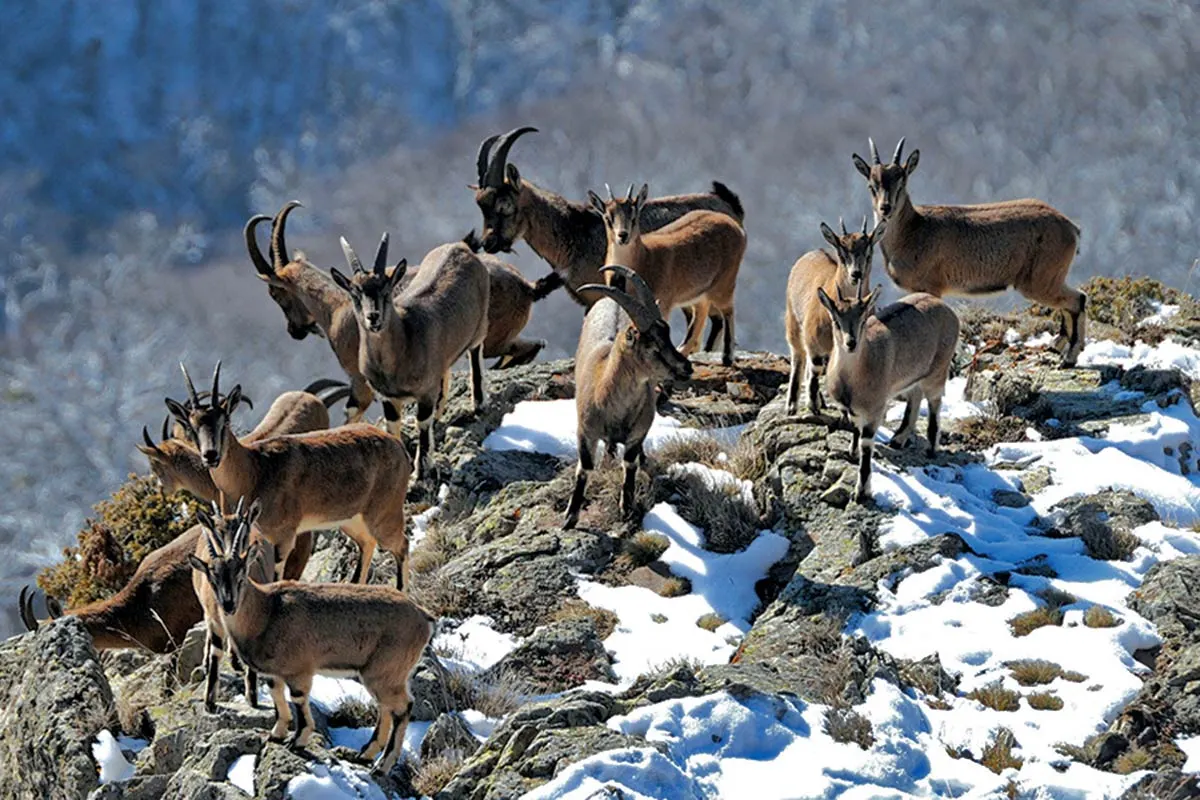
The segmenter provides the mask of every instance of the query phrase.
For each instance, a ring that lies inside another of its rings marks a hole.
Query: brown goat
[[[881,244],[885,267],[896,284],[906,291],[935,294],[984,295],[1014,288],[1027,298],[1063,312],[1060,333],[1054,345],[1063,353],[1063,366],[1073,366],[1086,342],[1086,294],[1066,285],[1069,270],[1079,247],[1080,227],[1057,210],[1036,198],[972,205],[913,206],[906,183],[919,162],[919,150],[912,151],[903,166],[900,162],[905,141],[902,137],[889,164],[882,164],[874,141],[870,142],[873,165],[853,154],[854,165],[867,181],[877,219],[889,222]]]
[[[738,273],[746,245],[746,236],[741,224],[726,214],[709,210],[694,210],[654,231],[644,232],[640,221],[647,199],[649,186],[644,183],[638,196],[634,198],[632,184],[624,200],[611,197],[606,203],[592,191],[588,193],[591,204],[604,220],[607,238],[606,263],[625,266],[640,275],[653,292],[664,317],[677,307],[695,306],[680,353],[693,354],[700,346],[703,324],[711,308],[721,317],[723,334],[722,361],[727,366],[733,363],[734,319],[734,295]]]
[[[418,439],[416,477],[419,482],[430,476],[434,424],[448,398],[451,366],[464,354],[469,354],[474,408],[477,412],[484,402],[482,346],[487,332],[490,282],[487,271],[477,256],[462,241],[437,247],[426,255],[416,275],[398,296],[394,294],[408,268],[404,259],[391,269],[386,268],[388,235],[382,236],[371,272],[366,271],[345,238],[341,242],[351,273],[350,278],[333,268],[330,275],[352,301],[359,328],[359,368],[382,398],[388,430],[400,434],[400,405],[414,399],[417,403]]]
[[[848,296],[857,296],[860,287],[869,283],[874,246],[886,227],[886,222],[882,221],[869,234],[865,217],[861,232],[848,232],[842,222],[840,237],[824,222],[819,226],[823,236],[833,249],[834,253],[819,249],[808,252],[795,262],[789,276],[786,299],[785,328],[790,351],[791,363],[786,409],[788,415],[796,415],[800,388],[800,371],[803,366],[809,413],[818,414],[822,406],[819,383],[833,349],[833,323],[821,306],[816,290],[821,287],[828,295],[841,292]]]
[[[382,586],[298,583],[290,580],[260,585],[247,571],[251,553],[250,530],[255,521],[258,507],[257,501],[248,514],[222,520],[220,535],[208,535],[209,560],[193,558],[192,565],[204,577],[214,593],[223,626],[236,652],[247,665],[268,677],[277,717],[268,739],[282,742],[293,718],[285,694],[285,686],[297,706],[296,727],[287,746],[306,747],[315,728],[308,702],[314,674],[355,674],[380,705],[376,729],[361,754],[368,759],[379,758],[374,768],[386,775],[400,754],[412,707],[409,679],[433,633],[433,618],[401,592]]]
[[[64,613],[77,617],[87,629],[97,650],[141,647],[156,653],[169,653],[178,648],[189,629],[204,618],[204,613],[193,587],[192,570],[189,561],[201,539],[201,525],[196,525],[145,557],[127,584],[110,597],[69,610]],[[299,579],[312,552],[312,535],[299,536],[284,568],[284,578]],[[33,594],[26,587],[20,592],[19,603],[20,616],[27,629],[34,632],[39,627],[32,610]],[[51,616],[56,618],[62,611],[47,597],[47,605],[56,609]]]
[[[190,409],[167,397],[166,405],[198,450],[218,491],[226,498],[256,497],[263,506],[258,528],[276,550],[276,577],[282,560],[287,558],[300,532],[338,527],[358,544],[360,553],[354,581],[365,583],[376,544],[393,554],[397,564],[397,586],[402,588],[405,577],[408,543],[405,527],[404,504],[412,464],[402,440],[368,425],[349,425],[331,430],[280,436],[244,444],[233,434],[230,419],[241,399],[240,384],[224,397],[219,394],[220,363],[217,362],[210,399],[201,402],[185,367]]]
[[[516,166],[507,162],[510,149],[518,138],[538,129],[526,126],[486,139],[481,145],[477,159],[477,185],[470,185],[483,218],[482,244],[487,253],[510,252],[515,241],[522,239],[555,270],[549,278],[559,278],[554,285],[565,284],[570,295],[581,304],[587,306],[590,293],[580,293],[582,285],[601,283],[600,268],[605,265],[607,242],[603,223],[586,203],[576,203],[521,178]],[[640,225],[644,232],[651,232],[696,209],[708,209],[729,215],[740,223],[744,221],[744,210],[738,196],[722,183],[713,180],[711,192],[654,198],[645,204]],[[718,315],[711,318],[713,325],[706,349],[711,350],[721,332]],[[692,325],[693,309],[685,308],[688,324]]]
[[[571,529],[577,524],[589,472],[595,467],[598,443],[603,440],[607,453],[613,454],[619,444],[624,446],[624,480],[619,509],[627,516],[632,513],[637,464],[645,462],[643,443],[654,418],[656,385],[669,377],[687,379],[692,373],[691,363],[672,346],[669,325],[658,308],[653,293],[640,276],[622,265],[603,268],[622,276],[631,294],[609,285],[581,286],[582,291],[595,293],[598,298],[584,317],[575,363],[578,451],[577,477],[562,528]]]

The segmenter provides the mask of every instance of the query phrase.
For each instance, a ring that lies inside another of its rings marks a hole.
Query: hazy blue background
[[[341,233],[368,250],[383,228],[391,231],[394,253],[413,259],[480,223],[469,190],[478,142],[491,133],[530,123],[542,130],[518,143],[511,158],[526,177],[578,200],[588,187],[648,180],[654,193],[700,190],[717,177],[742,195],[750,244],[738,289],[740,347],[783,349],[781,290],[793,259],[820,243],[817,222],[867,213],[867,191],[848,158],[873,135],[887,155],[901,134],[923,154],[911,187],[917,202],[972,202],[1035,195],[1057,206],[1083,226],[1083,249],[1073,275],[1146,273],[1186,287],[1197,255],[1196,208],[1200,182],[1200,19],[1187,3],[1095,1],[1087,4],[967,0],[769,2],[586,0],[339,2],[324,0],[19,0],[5,3],[0,69],[0,444],[10,456],[0,461],[0,606],[7,613],[17,586],[73,537],[89,507],[144,462],[132,447],[142,425],[158,426],[163,393],[180,393],[176,362],[184,357],[203,374],[217,357],[264,407],[274,393],[338,371],[323,340],[293,342],[244,255],[239,230],[247,215],[301,199],[288,242],[325,267],[339,263]],[[573,352],[580,311],[560,293],[537,307],[530,332],[551,340],[550,357]],[[531,277],[548,268],[520,244],[514,261]]]

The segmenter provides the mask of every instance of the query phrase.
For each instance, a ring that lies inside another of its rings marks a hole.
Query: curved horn
[[[633,198],[633,195],[635,187],[634,183],[631,183],[628,190],[626,195],[625,202],[631,202]]]
[[[902,153],[905,142],[905,137],[901,137],[896,147],[891,163],[894,165],[899,165]]]
[[[221,361],[218,360],[215,365],[212,382],[212,386],[210,400],[210,404],[215,407],[220,401],[219,386],[219,382],[221,366]]]
[[[608,195],[608,199],[611,201],[615,199],[612,191],[610,185],[606,182],[604,185]]]
[[[198,408],[200,404],[199,398],[193,382],[184,363],[180,361],[180,366],[186,383],[186,387],[189,395],[189,402],[192,409]]]
[[[648,309],[632,296],[614,287],[601,284],[585,284],[578,289],[581,294],[591,292],[602,297],[606,297],[615,301],[628,315],[636,328],[640,331],[648,330],[652,326],[660,319],[657,313]]]
[[[509,152],[512,146],[519,137],[530,132],[537,132],[537,128],[525,126],[513,130],[501,136],[495,147],[495,151],[485,176],[484,185],[495,187],[502,185],[504,177],[504,172]]]
[[[382,277],[386,269],[387,254],[388,250],[389,236],[387,232],[384,232],[378,246],[374,261],[373,270],[376,275]]]
[[[285,234],[286,220],[291,211],[302,206],[298,200],[291,200],[283,206],[277,214],[272,224],[271,245],[271,253],[275,270],[279,270],[290,261],[290,255],[285,242]]]
[[[161,431],[161,438],[164,442],[173,437],[171,433],[171,417],[168,413],[164,418]]]
[[[264,257],[259,248],[256,237],[256,228],[261,222],[272,221],[268,215],[258,214],[250,218],[246,224],[244,231],[245,240],[250,258],[258,273],[271,278],[274,274],[274,270],[270,262]]]
[[[848,232],[844,223],[844,218],[839,216],[839,223],[841,230],[842,235],[844,236],[848,234]]]
[[[159,450],[158,446],[153,441],[148,432],[148,428],[143,425],[143,438],[145,445],[153,451],[158,452]]]
[[[642,277],[634,271],[622,265],[609,265],[601,268],[601,272],[612,271],[622,275],[627,281],[626,286],[632,288],[632,294],[638,302],[644,305],[650,310],[657,312],[658,308],[657,299]]]
[[[484,140],[481,144],[477,157],[477,180],[481,188],[485,183],[485,177],[487,170],[490,151],[495,142],[501,137],[498,133]]]
[[[354,273],[361,273],[365,272],[361,261],[347,241],[344,236],[339,239],[348,265]]]
[[[862,221],[862,229],[861,231],[863,235],[867,235],[867,215],[864,215]]]
[[[62,617],[64,612],[61,603],[55,598],[47,594],[45,598],[45,604],[48,614],[51,618],[56,620]]]
[[[20,617],[27,630],[32,632],[38,630],[38,623],[32,612],[32,594],[27,585],[20,590],[18,601],[19,611]]]
[[[869,144],[874,165],[875,164],[880,164],[881,162],[877,147],[872,138],[869,137]]]

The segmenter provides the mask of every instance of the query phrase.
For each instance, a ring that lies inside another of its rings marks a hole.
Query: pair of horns
[[[37,631],[39,626],[33,611],[33,602],[34,592],[26,585],[20,591],[18,601],[19,615],[24,625],[28,631]],[[63,614],[63,609],[57,599],[47,594],[44,599],[47,612],[51,619],[59,619]]]
[[[216,520],[224,519],[219,501],[212,501],[212,515],[202,508],[198,508],[196,514],[203,527],[206,544],[210,558],[217,558],[223,553],[239,553],[245,550],[248,543],[250,528],[259,513],[260,505],[258,500],[251,504],[250,509],[245,509],[245,497],[241,496],[238,501],[233,517],[236,527],[230,541],[225,542],[218,532]]]
[[[662,319],[655,296],[643,279],[636,272],[622,265],[609,265],[601,268],[602,273],[616,273],[626,278],[626,286],[632,289],[632,294],[611,286],[599,284],[588,284],[579,288],[580,293],[590,292],[613,299],[629,316],[639,331],[645,331]]]
[[[625,202],[631,202],[634,196],[635,184],[631,182],[625,198]],[[608,183],[604,184],[610,201],[614,201],[615,199],[614,195]]]
[[[189,398],[189,404],[192,409],[197,409],[201,407],[201,398],[196,389],[185,364],[180,361],[180,367],[185,380]],[[213,405],[220,401],[219,386],[219,382],[221,366],[221,361],[218,360],[213,373],[212,388],[208,398]]]
[[[846,227],[843,218],[839,216],[839,223],[842,235],[845,236],[850,235]],[[867,216],[864,214],[862,222],[861,233],[865,235],[867,232]]]
[[[891,165],[899,165],[905,141],[905,137],[901,137],[897,145],[892,158]],[[874,164],[881,164],[880,156],[877,148],[872,138],[869,137],[869,144]]]
[[[146,447],[155,452],[161,452],[158,446],[153,440],[148,431],[147,426],[143,426],[143,439]],[[170,421],[171,417],[168,415],[163,420],[160,440],[165,441],[171,438],[170,431]]]
[[[267,215],[259,214],[252,216],[245,225],[244,234],[248,253],[258,273],[266,277],[271,277],[288,262],[290,258],[285,239],[286,219],[293,209],[303,207],[299,201],[291,200],[284,205],[273,219]],[[268,255],[264,257],[258,246],[256,235],[257,225],[268,220],[272,222]]]
[[[373,273],[381,278],[385,277],[389,240],[389,234],[384,231],[378,246],[373,265]],[[361,261],[344,236],[339,239],[343,252],[349,266],[355,274],[366,273]]]
[[[484,140],[477,155],[477,174],[479,186],[496,188],[502,185],[509,152],[516,140],[526,133],[537,132],[537,127],[524,126],[500,135],[494,135]],[[494,145],[495,151],[491,153]]]

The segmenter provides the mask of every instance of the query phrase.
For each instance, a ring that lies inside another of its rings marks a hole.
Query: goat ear
[[[589,189],[587,192],[588,199],[591,207],[602,215],[604,215],[605,207],[601,198],[593,191]]]
[[[867,315],[869,316],[874,310],[877,301],[882,289],[882,285],[877,285],[875,288],[867,298],[866,303]]]
[[[193,570],[200,572],[206,575],[208,574],[209,565],[204,561],[193,554],[188,554],[188,560]]]
[[[876,225],[870,236],[871,243],[874,244],[882,237],[886,230],[887,224],[887,219],[881,219]]]
[[[818,295],[818,299],[831,315],[836,315],[836,308],[832,300],[823,288],[818,287],[817,293]]]
[[[841,248],[841,244],[840,240],[834,231],[825,223],[821,221],[820,226],[821,232],[826,241],[835,248],[836,251],[840,252]]]
[[[919,161],[919,149],[912,151],[907,159],[904,167],[906,175],[911,175],[916,168]]]
[[[165,398],[165,404],[172,415],[187,429],[191,428],[188,411],[178,402],[170,398]]]
[[[387,274],[388,284],[388,295],[395,290],[406,275],[408,267],[407,260],[402,258]]]
[[[637,197],[637,205],[639,209],[646,203],[648,196],[648,184],[644,183]]]
[[[506,182],[515,188],[519,189],[521,185],[521,180],[519,172],[517,168],[514,164],[508,163],[506,166]]]
[[[869,180],[870,178],[870,165],[856,153],[852,155],[852,160],[857,171],[865,178]]]
[[[352,296],[356,295],[356,288],[352,282],[342,273],[336,268],[331,268],[330,273],[331,277],[337,286],[338,286],[344,291]]]
[[[260,498],[256,498],[251,505],[248,512],[247,519],[248,524],[253,525],[256,523],[262,511],[262,504]]]

